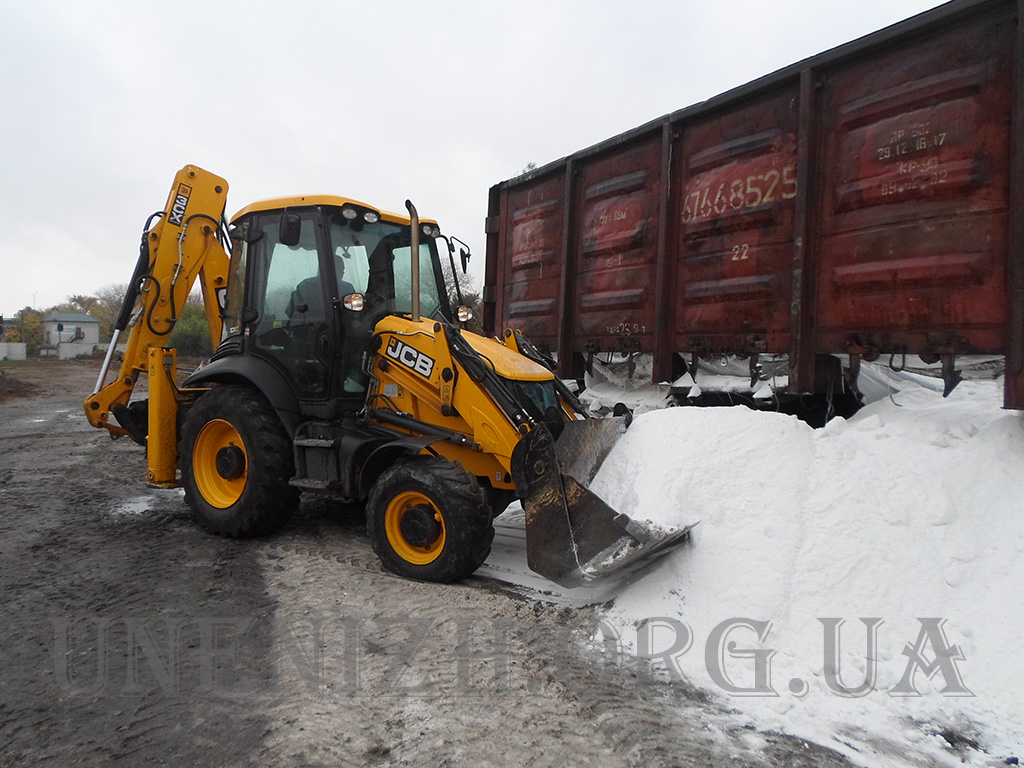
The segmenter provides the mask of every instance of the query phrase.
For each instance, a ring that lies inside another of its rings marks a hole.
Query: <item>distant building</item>
[[[99,344],[99,321],[84,313],[76,312],[52,312],[43,319],[43,346],[57,350],[60,358],[64,359],[91,354],[93,347]]]

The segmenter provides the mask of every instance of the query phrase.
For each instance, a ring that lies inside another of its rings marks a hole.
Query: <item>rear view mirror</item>
[[[301,219],[299,215],[291,212],[286,211],[282,214],[279,226],[279,234],[278,238],[280,243],[286,246],[297,246],[300,240],[301,230]]]
[[[452,264],[453,273],[455,268],[454,260],[455,248],[456,242],[460,246],[459,251],[462,270],[465,275],[467,273],[468,265],[471,257],[471,253],[468,245],[462,241],[455,237],[445,238],[447,244]]]
[[[231,226],[229,229],[229,235],[232,241],[250,243],[254,243],[261,239],[264,235],[263,230],[252,227],[248,221],[238,226]]]

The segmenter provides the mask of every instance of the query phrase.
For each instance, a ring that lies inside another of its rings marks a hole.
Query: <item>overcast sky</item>
[[[474,274],[482,274],[487,190],[531,163],[542,165],[643,123],[941,4],[935,0],[836,0],[612,1],[344,2],[340,0],[157,2],[140,0],[0,0],[0,313],[9,316],[28,304],[40,309],[130,278],[144,220],[163,205],[175,172],[191,162],[229,180],[228,215],[254,200],[286,194],[332,193],[352,197],[387,210],[403,211],[406,198],[474,249]]]

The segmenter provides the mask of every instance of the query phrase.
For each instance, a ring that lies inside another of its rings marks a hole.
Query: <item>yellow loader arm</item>
[[[151,217],[143,233],[138,262],[121,307],[107,354],[93,393],[84,403],[86,416],[94,427],[107,429],[113,438],[128,436],[147,447],[150,483],[175,486],[177,391],[174,380],[175,350],[167,348],[168,338],[197,279],[201,285],[212,347],[217,348],[221,337],[220,309],[227,284],[229,261],[224,214],[228,185],[224,179],[189,164],[177,173],[164,209]],[[129,401],[141,371],[149,373],[149,408],[129,409]],[[120,337],[127,329],[129,333],[117,377],[106,384],[107,375]]]

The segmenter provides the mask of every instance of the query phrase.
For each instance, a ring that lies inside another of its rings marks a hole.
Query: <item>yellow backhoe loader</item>
[[[215,533],[235,537],[268,535],[289,520],[304,490],[365,502],[368,534],[384,567],[406,577],[441,582],[465,578],[485,562],[493,537],[492,519],[518,496],[525,506],[528,567],[567,587],[640,562],[679,543],[686,531],[658,532],[615,512],[587,488],[603,459],[626,426],[625,418],[592,419],[535,348],[519,332],[507,331],[502,339],[488,339],[461,329],[465,307],[452,308],[455,241],[442,237],[435,221],[421,219],[408,201],[408,215],[396,215],[350,199],[332,196],[285,197],[247,205],[228,223],[224,217],[228,182],[193,165],[177,174],[166,205],[146,222],[137,263],[94,392],[84,403],[90,424],[146,446],[149,483],[163,487],[184,486],[185,498],[200,525]],[[201,285],[214,354],[179,386],[176,382],[176,354],[166,341],[196,281]],[[128,339],[117,378],[107,381],[114,350],[125,331]],[[148,399],[131,401],[140,373],[148,375]]]

